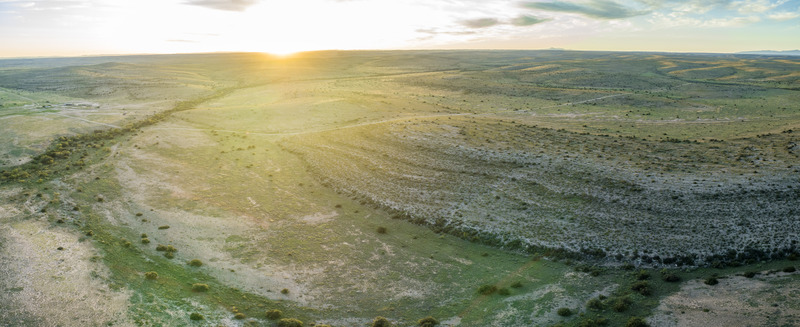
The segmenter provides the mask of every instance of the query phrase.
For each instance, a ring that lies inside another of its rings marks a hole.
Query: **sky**
[[[286,54],[302,51],[338,49],[538,49],[558,48],[584,50],[695,52],[733,52],[755,50],[785,50],[800,49],[800,0],[432,0],[58,0],[36,1],[0,0],[0,57],[67,56],[115,54],[217,52],[241,51]]]

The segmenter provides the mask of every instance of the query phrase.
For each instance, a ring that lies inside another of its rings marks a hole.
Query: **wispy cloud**
[[[245,10],[249,7],[259,2],[261,0],[188,0],[183,3],[185,4],[199,6],[208,8],[212,9],[230,11],[236,11],[240,12]]]
[[[650,12],[646,10],[637,10],[626,7],[616,2],[605,0],[591,0],[586,2],[576,3],[563,1],[543,2],[528,2],[521,4],[527,8],[548,11],[571,13],[579,14],[594,18],[603,19],[619,19],[643,15]]]
[[[460,23],[465,26],[472,28],[483,28],[490,27],[496,25],[500,23],[498,19],[494,18],[480,18],[478,19],[462,20]]]
[[[511,24],[515,26],[529,26],[546,22],[552,20],[550,19],[545,19],[531,16],[527,15],[522,15],[511,20],[510,23]]]
[[[789,20],[800,17],[800,12],[779,12],[772,14],[768,15],[769,18],[773,20],[780,21],[784,21]]]

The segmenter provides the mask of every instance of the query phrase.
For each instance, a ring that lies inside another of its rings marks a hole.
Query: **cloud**
[[[462,26],[463,25],[472,28],[483,28],[490,27],[496,25],[500,23],[498,19],[492,18],[481,18],[477,19],[465,20],[461,21]]]
[[[261,0],[188,0],[182,3],[185,4],[199,6],[204,7],[212,9],[230,11],[238,11],[240,12],[245,10],[249,7],[259,2]]]
[[[542,23],[552,20],[550,19],[544,19],[526,15],[523,15],[518,17],[511,20],[510,23],[511,24],[515,26],[528,26]]]
[[[562,12],[579,14],[600,19],[619,19],[642,15],[649,13],[649,11],[640,11],[625,7],[615,2],[606,0],[592,0],[582,3],[575,3],[563,1],[543,2],[531,2],[523,3],[523,7],[548,11]]]
[[[781,0],[774,2],[767,0],[743,0],[739,1],[736,1],[731,4],[731,6],[741,13],[762,13],[773,9],[784,4],[787,0]]]
[[[800,17],[800,13],[796,12],[780,12],[768,15],[769,18],[773,20],[780,21],[790,20],[795,18]]]

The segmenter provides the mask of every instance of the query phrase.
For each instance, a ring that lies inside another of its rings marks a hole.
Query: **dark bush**
[[[710,286],[717,285],[719,283],[718,279],[714,277],[710,277],[703,282],[707,285],[712,285]]]
[[[193,283],[192,286],[191,290],[195,292],[207,292],[209,289],[209,285],[200,283]]]
[[[293,318],[283,318],[285,319],[280,319],[277,324],[278,327],[301,327],[303,326],[303,322],[297,319]]]
[[[650,278],[650,273],[646,270],[640,270],[640,271],[636,273],[636,279],[639,280],[646,280]]]
[[[282,313],[280,310],[276,309],[273,309],[266,311],[266,317],[271,320],[275,320],[279,319],[282,315]]]
[[[191,313],[190,315],[190,319],[196,321],[203,320],[205,319],[203,315],[198,313]]]
[[[381,316],[377,316],[373,321],[371,327],[390,327],[391,325],[390,321],[387,319]]]
[[[624,327],[647,327],[649,326],[644,319],[643,319],[639,317],[631,317],[627,322]]]
[[[751,278],[756,277],[754,276],[758,273],[752,271],[748,271],[743,274],[745,278]]]
[[[497,286],[493,285],[481,285],[478,290],[478,293],[482,295],[488,295],[492,294],[498,290]]]
[[[641,294],[646,296],[652,294],[652,290],[651,290],[649,282],[645,281],[639,281],[632,284],[631,289]]]
[[[513,288],[519,288],[523,287],[523,285],[520,281],[516,281],[510,285]]]
[[[376,228],[377,233],[382,234],[386,234],[388,230],[387,229],[386,227],[381,227],[383,226]]]
[[[604,307],[602,300],[598,298],[592,298],[587,302],[586,306],[588,309],[598,311],[603,309]]]
[[[591,318],[583,320],[577,325],[580,327],[597,327],[604,326],[608,325],[608,320],[605,318],[599,317],[597,318],[591,319]]]
[[[784,268],[783,269],[782,271],[786,273],[791,273],[796,271],[796,268],[793,266],[788,266]]]
[[[285,288],[281,290],[280,293],[286,295],[290,292],[289,291],[287,288]]]
[[[167,225],[161,225],[163,226],[159,226],[158,229],[161,230],[169,229],[171,227]]]
[[[571,309],[564,307],[557,309],[557,313],[559,316],[566,317],[571,316],[573,313]]]
[[[435,326],[439,324],[439,321],[431,316],[429,316],[418,320],[418,326],[421,327],[431,327]]]
[[[503,296],[507,296],[511,294],[509,289],[507,288],[499,288],[498,290],[498,294]]]
[[[680,277],[673,273],[667,273],[663,275],[662,276],[662,280],[666,282],[676,282],[680,281]]]

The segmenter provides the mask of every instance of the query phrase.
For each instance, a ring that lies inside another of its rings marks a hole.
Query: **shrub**
[[[167,247],[164,245],[160,244],[158,245],[157,245],[155,250],[158,251],[166,251]]]
[[[622,312],[626,311],[631,303],[631,299],[627,297],[622,297],[624,298],[619,298],[614,301],[612,305],[612,309],[616,312]]]
[[[719,283],[717,278],[713,277],[710,277],[703,282],[707,285],[713,286]]]
[[[291,318],[285,318],[279,320],[277,326],[280,327],[301,327],[303,326],[303,322],[297,319]]]
[[[387,229],[386,227],[381,227],[383,226],[376,228],[377,233],[382,234],[386,234],[388,230]]]
[[[513,288],[519,288],[523,287],[523,285],[520,281],[516,281],[510,285]]]
[[[162,255],[167,258],[170,259],[174,258],[174,253],[172,252],[166,252]]]
[[[281,290],[280,293],[285,295],[289,293],[289,290],[286,288],[285,288]]]
[[[648,271],[644,270],[639,270],[641,271],[637,272],[636,277],[637,280],[646,280],[650,278],[650,274]]]
[[[744,273],[744,277],[748,278],[752,278],[755,277],[756,273],[757,272],[749,271]]]
[[[666,282],[676,282],[680,281],[680,277],[673,273],[669,273],[662,275],[662,280]]]
[[[140,212],[138,212],[134,215],[138,217],[144,215]]]
[[[391,325],[390,321],[387,319],[381,316],[377,316],[373,321],[371,327],[390,327]]]
[[[147,238],[142,238],[141,241],[142,244],[149,244],[150,242],[151,241]]]
[[[209,289],[209,285],[200,283],[193,283],[192,286],[191,290],[195,292],[207,292]]]
[[[266,317],[271,320],[275,320],[279,319],[282,315],[282,313],[280,310],[276,309],[274,309],[266,311]]]
[[[246,315],[244,313],[238,312],[236,314],[235,312],[234,318],[237,319],[242,320],[240,319],[245,319],[246,317]]]
[[[499,288],[498,290],[498,294],[503,296],[507,296],[511,294],[509,289],[507,288]]]
[[[643,319],[639,317],[631,317],[627,322],[624,327],[645,327],[649,326],[644,319]]]
[[[188,262],[188,265],[195,267],[199,267],[203,265],[202,261],[198,259],[193,259]]]
[[[150,272],[146,272],[144,276],[145,276],[146,279],[151,280],[156,280],[158,277],[158,273],[154,271],[148,271]]]
[[[606,318],[598,317],[599,318],[591,319],[586,319],[582,321],[577,325],[580,327],[594,327],[605,326],[608,324],[608,320]]]
[[[149,236],[145,233],[143,233],[139,236],[142,238],[146,238]]]
[[[790,273],[797,271],[795,270],[797,269],[793,266],[790,266],[783,268],[783,272]]]
[[[564,307],[557,309],[557,313],[559,316],[566,317],[571,316],[573,313],[571,309]]]
[[[481,285],[478,289],[478,293],[482,295],[488,295],[492,294],[498,290],[497,286],[485,284],[486,285]]]
[[[602,310],[604,306],[602,302],[599,298],[592,298],[594,299],[589,300],[586,305],[587,308],[593,310]]]
[[[198,313],[191,313],[190,315],[190,319],[196,321],[203,320],[205,319],[203,315]]]
[[[418,320],[418,326],[423,327],[431,327],[435,326],[439,324],[439,321],[431,316],[429,316]]]
[[[631,285],[631,290],[635,291],[641,294],[646,296],[652,294],[652,291],[650,287],[649,282],[645,281],[639,281]]]
[[[169,229],[171,227],[167,225],[161,225],[163,226],[159,226],[158,229],[161,230]]]

